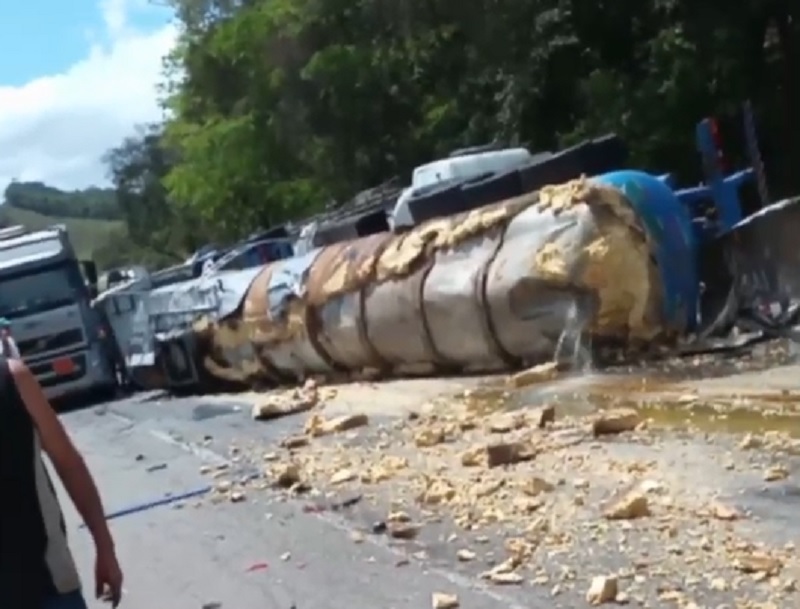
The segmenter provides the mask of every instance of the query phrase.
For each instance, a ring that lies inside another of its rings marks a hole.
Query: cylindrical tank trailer
[[[167,342],[181,342],[193,352],[205,378],[244,384],[291,381],[311,375],[344,376],[369,370],[388,375],[492,371],[553,359],[564,328],[577,323],[594,344],[647,345],[685,333],[696,325],[698,296],[697,249],[690,215],[670,188],[655,176],[637,171],[617,171],[589,179],[575,180],[454,216],[431,220],[402,234],[382,233],[324,247],[247,272],[246,281],[223,274],[214,280],[222,290],[240,301],[195,321],[187,332],[172,336]]]

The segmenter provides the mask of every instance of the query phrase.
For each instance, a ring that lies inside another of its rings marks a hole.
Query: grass
[[[1,205],[0,210],[0,218],[10,225],[23,225],[30,230],[36,230],[63,223],[67,228],[74,248],[79,259],[86,259],[91,258],[95,248],[106,241],[110,232],[123,227],[123,222],[93,219],[71,218],[62,218],[47,216],[28,210],[11,207],[10,205]]]

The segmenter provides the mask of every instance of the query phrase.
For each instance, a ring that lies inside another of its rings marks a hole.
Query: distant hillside
[[[3,194],[6,204],[19,209],[23,209],[54,217],[86,218],[108,220],[120,220],[121,216],[114,190],[106,188],[98,188],[94,187],[78,190],[66,191],[38,182],[14,182],[8,185]]]
[[[64,191],[39,182],[12,182],[4,192],[5,204],[0,205],[0,227],[20,224],[33,231],[57,224],[65,224],[79,259],[93,259],[101,270],[129,264],[142,264],[153,269],[176,263],[177,258],[136,244],[129,237],[126,223],[122,219],[114,189],[93,188],[71,191]]]
[[[110,220],[48,216],[25,209],[16,208],[8,204],[0,206],[0,225],[23,225],[30,229],[39,229],[56,224],[64,224],[68,229],[72,243],[79,257],[84,259],[93,257],[95,250],[107,243],[112,232],[124,230],[123,222],[116,220]]]

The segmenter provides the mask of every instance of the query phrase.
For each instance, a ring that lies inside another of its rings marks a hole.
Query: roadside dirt
[[[524,375],[463,380],[414,380],[318,387],[310,380],[303,389],[250,395],[256,417],[266,419],[300,413],[297,428],[278,446],[234,446],[234,458],[258,464],[267,476],[251,482],[231,480],[224,470],[207,472],[219,482],[213,501],[239,501],[261,488],[281,487],[290,496],[321,505],[362,504],[352,532],[354,544],[376,534],[407,550],[407,559],[446,564],[488,586],[533,587],[551,597],[553,606],[576,607],[607,603],[625,603],[644,607],[787,608],[800,606],[800,565],[795,548],[800,541],[800,520],[796,517],[800,496],[800,391],[795,390],[800,366],[775,359],[767,372],[765,360],[756,358],[712,380],[675,379],[674,369],[633,373],[629,370],[602,374],[565,374],[547,365]]]

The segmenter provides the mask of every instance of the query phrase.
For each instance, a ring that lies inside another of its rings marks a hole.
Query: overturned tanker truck
[[[755,217],[743,220],[739,189],[748,181],[764,182],[755,139],[749,137],[752,167],[725,177],[720,169],[713,122],[705,119],[697,127],[697,140],[707,182],[697,188],[674,190],[670,178],[633,170],[580,171],[560,185],[539,184],[517,196],[471,207],[393,231],[386,230],[284,256],[254,268],[206,273],[189,282],[171,287],[167,298],[151,298],[151,335],[155,385],[174,390],[212,390],[221,386],[247,387],[296,382],[312,375],[343,377],[371,372],[376,375],[411,375],[502,370],[552,359],[565,327],[578,321],[594,347],[621,346],[641,352],[691,334],[704,336],[727,331],[752,293],[753,277],[761,277],[762,295],[775,289],[776,273],[762,270],[769,261],[762,242],[752,236],[765,221],[784,237],[769,236],[787,245],[790,227],[774,218],[788,213],[800,229],[800,210],[790,201],[763,209]],[[739,229],[746,230],[747,256],[738,251]],[[475,182],[474,174],[456,185],[456,189]]]

